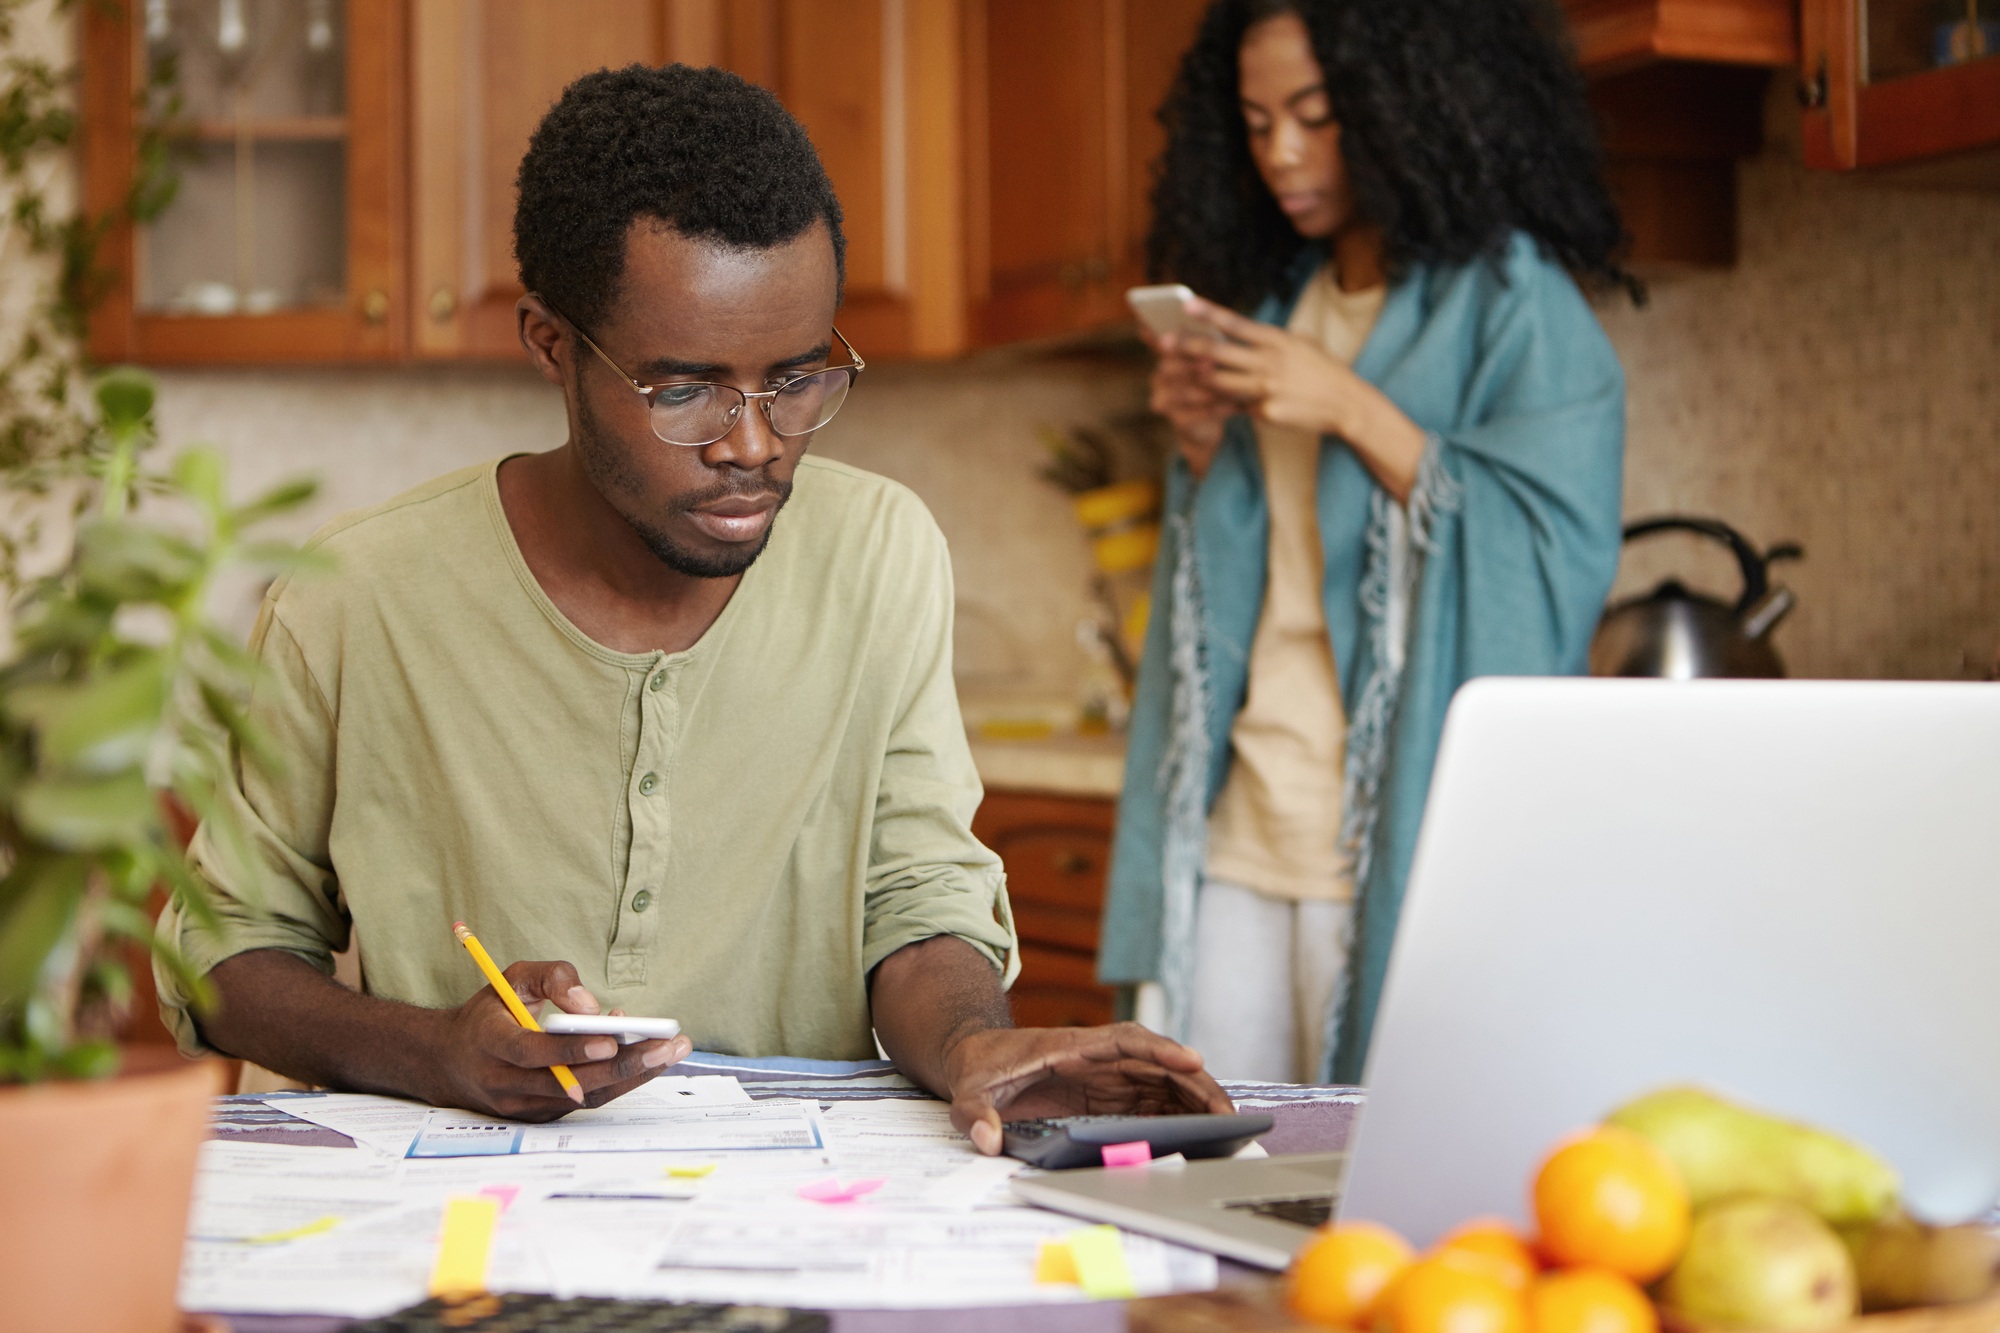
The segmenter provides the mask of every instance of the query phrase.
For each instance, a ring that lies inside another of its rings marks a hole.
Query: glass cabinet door
[[[175,199],[136,239],[136,303],[140,311],[216,316],[342,306],[346,296],[346,174],[347,154],[343,0],[144,0],[144,26],[137,59],[150,62],[170,55],[177,65],[181,123],[188,131]]]
[[[2000,55],[2000,0],[1862,0],[1864,11],[1862,29],[1864,82],[1877,83]]]
[[[84,32],[83,97],[85,193],[92,210],[117,222],[136,172],[142,119],[167,133],[175,189],[168,205],[141,225],[115,225],[99,255],[117,281],[91,322],[91,350],[100,359],[160,363],[334,362],[398,357],[407,343],[407,310],[402,307],[406,194],[407,0],[93,0],[78,6]],[[165,68],[173,77],[149,84],[149,72]]]

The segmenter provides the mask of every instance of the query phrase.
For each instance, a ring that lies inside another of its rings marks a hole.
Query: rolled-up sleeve
[[[868,971],[902,947],[942,934],[961,938],[990,960],[1010,986],[1019,969],[1017,942],[1000,859],[975,838],[970,825],[983,793],[964,730],[952,674],[953,584],[948,554],[942,536],[929,524],[929,558],[915,570],[907,672],[885,753],[876,797],[864,915],[864,964]]]
[[[327,849],[333,797],[334,713],[301,648],[279,614],[277,591],[262,610],[249,647],[261,666],[246,709],[250,725],[268,743],[269,763],[231,743],[228,779],[216,799],[231,812],[241,839],[226,836],[208,819],[199,827],[189,851],[195,872],[208,887],[215,920],[209,924],[174,906],[161,918],[161,928],[196,975],[204,975],[231,956],[251,950],[278,949],[294,953],[331,976],[334,954],[346,947],[351,925]],[[199,1035],[186,989],[171,971],[155,965],[162,1018],[184,1053],[207,1051]]]

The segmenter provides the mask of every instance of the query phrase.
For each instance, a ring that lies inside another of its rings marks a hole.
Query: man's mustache
[[[758,499],[774,494],[780,507],[787,502],[793,488],[790,481],[780,479],[760,471],[756,473],[732,473],[729,479],[677,499],[672,507],[679,512],[688,512],[727,499]]]

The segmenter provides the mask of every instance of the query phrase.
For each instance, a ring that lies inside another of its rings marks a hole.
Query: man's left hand
[[[1106,1027],[1045,1029],[984,1028],[967,1033],[950,1047],[945,1062],[953,1122],[985,1155],[996,1155],[1002,1148],[1002,1118],[1016,1119],[1078,1115],[1142,1115],[1233,1112],[1233,1103],[1204,1067],[1198,1052],[1128,1021]]]

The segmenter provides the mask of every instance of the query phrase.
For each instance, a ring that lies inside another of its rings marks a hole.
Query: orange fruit
[[[1295,1315],[1310,1322],[1341,1328],[1364,1328],[1372,1320],[1385,1289],[1415,1259],[1412,1247],[1394,1231],[1371,1222],[1343,1222],[1321,1229],[1295,1257],[1287,1276],[1288,1305]]]
[[[1555,1264],[1602,1267],[1644,1284],[1663,1274],[1678,1257],[1688,1235],[1690,1212],[1687,1190],[1672,1162],[1646,1138],[1616,1127],[1599,1127],[1562,1143],[1545,1160],[1534,1183],[1534,1203],[1544,1252]]]
[[[1639,1287],[1626,1277],[1603,1269],[1576,1268],[1540,1277],[1531,1288],[1528,1298],[1532,1333],[1658,1333],[1658,1313]]]
[[[1431,1255],[1451,1257],[1492,1273],[1518,1292],[1525,1293],[1540,1270],[1540,1264],[1532,1248],[1509,1223],[1497,1218],[1481,1218],[1465,1224],[1451,1231],[1432,1248]]]
[[[1523,1295],[1493,1273],[1447,1254],[1423,1258],[1404,1271],[1391,1286],[1382,1307],[1392,1333],[1529,1333],[1527,1306]]]

